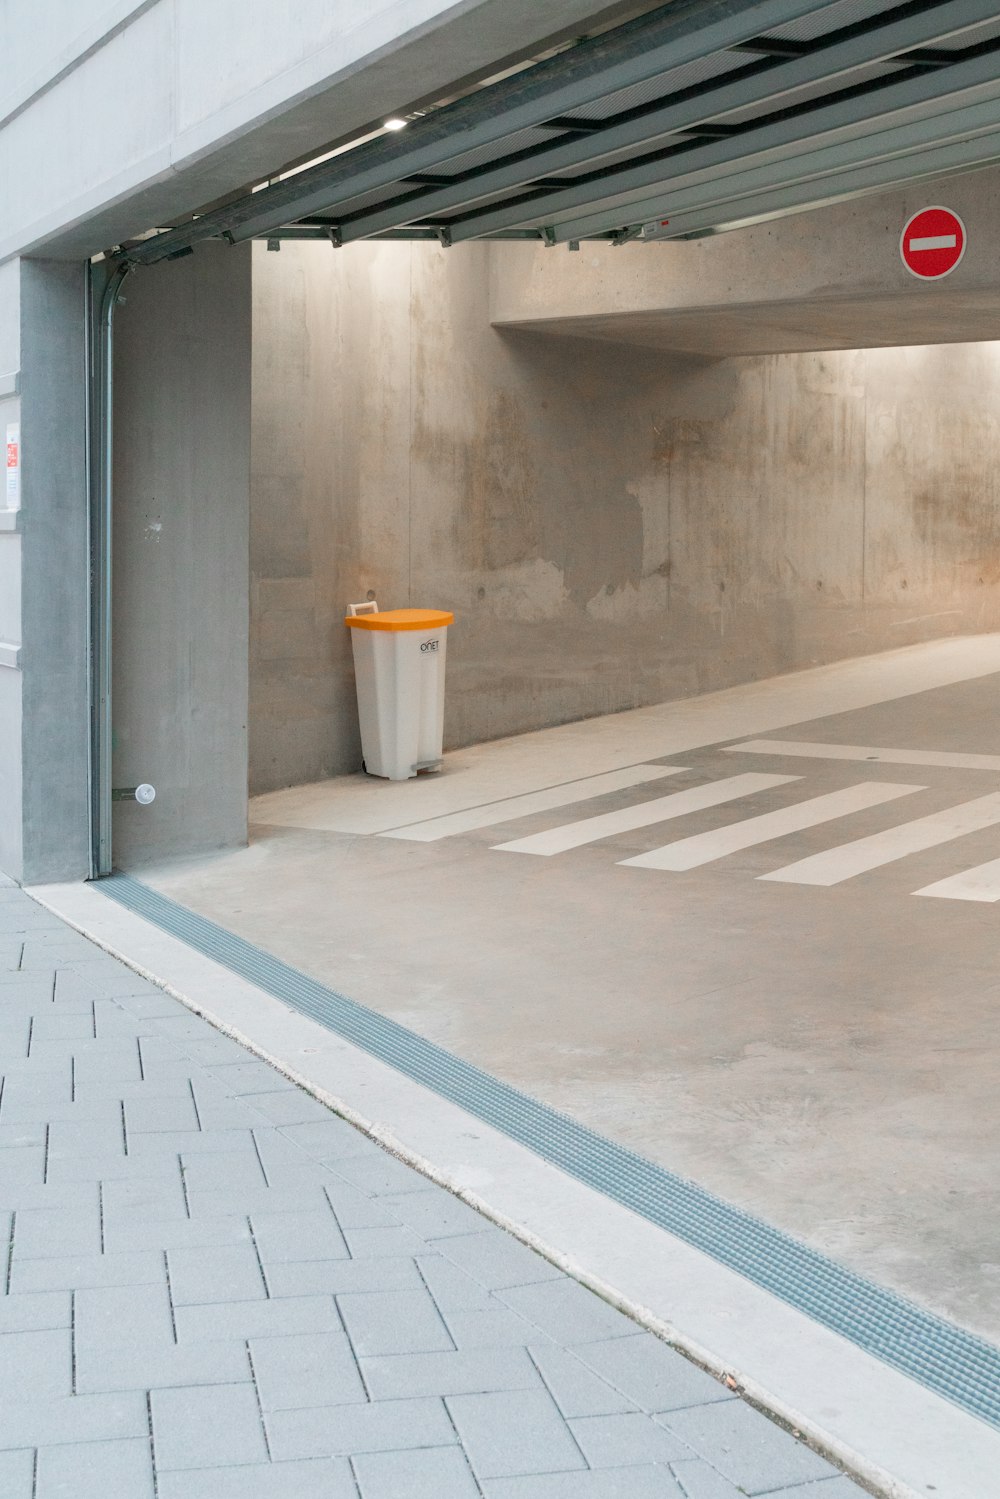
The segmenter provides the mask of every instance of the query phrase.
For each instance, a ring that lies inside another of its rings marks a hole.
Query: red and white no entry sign
[[[965,227],[960,217],[949,209],[939,206],[930,206],[914,214],[905,224],[900,240],[900,254],[906,268],[919,279],[936,279],[948,275],[961,262],[966,246]]]

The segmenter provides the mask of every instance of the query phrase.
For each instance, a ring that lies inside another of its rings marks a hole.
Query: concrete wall
[[[88,542],[85,390],[79,375],[85,364],[85,266],[25,260],[21,264],[21,408],[23,537],[21,570],[23,679],[23,877],[27,883],[69,878],[86,869],[89,855],[88,800]]]
[[[115,862],[121,867],[180,851],[197,851],[237,844],[246,839],[247,631],[250,362],[250,250],[208,245],[189,258],[137,273],[126,285],[126,300],[116,314],[114,682],[114,785],[122,787],[150,781],[159,793],[151,808],[124,801],[115,807],[113,842]]]
[[[21,874],[23,851],[22,762],[21,747],[22,730],[21,671],[17,665],[0,665],[0,869],[15,877]],[[19,659],[21,640],[21,550],[20,521],[0,513],[0,614],[0,652],[8,662]],[[16,392],[20,381],[21,348],[20,312],[21,264],[15,260],[0,267],[0,372],[6,392]],[[0,440],[5,436],[7,422],[19,422],[21,402],[18,394],[10,393],[0,397]],[[5,497],[0,495],[0,505],[5,504]]]
[[[55,880],[86,872],[88,843],[87,531],[85,410],[81,377],[85,354],[85,268],[56,262],[24,260],[0,267],[0,369],[8,395],[0,400],[0,432],[8,421],[19,421],[21,442],[21,509],[17,516],[0,514],[0,792],[0,869],[25,882]]]
[[[687,694],[938,635],[1000,627],[1000,346],[994,344],[708,359],[602,342],[497,329],[489,326],[490,263],[512,247],[354,246],[340,252],[301,243],[275,254],[255,249],[250,788],[261,791],[355,768],[359,760],[345,604],[374,591],[382,606],[453,606],[446,741],[451,746]]]

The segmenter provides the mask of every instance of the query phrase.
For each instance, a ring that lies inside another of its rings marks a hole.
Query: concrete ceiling
[[[718,358],[757,354],[1000,340],[1000,293],[973,291],[942,294],[939,289],[923,295],[820,299],[746,304],[736,307],[649,310],[638,312],[520,321],[507,327],[557,336],[587,339]]]

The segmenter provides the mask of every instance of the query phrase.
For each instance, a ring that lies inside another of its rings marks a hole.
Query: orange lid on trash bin
[[[448,611],[406,608],[346,616],[344,623],[350,627],[369,630],[400,631],[427,630],[447,626],[453,622],[455,616]]]

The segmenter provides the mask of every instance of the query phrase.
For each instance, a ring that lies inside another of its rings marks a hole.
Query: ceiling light
[[[393,117],[384,121],[384,129],[391,131],[398,131],[406,127],[407,120],[397,117]]]

